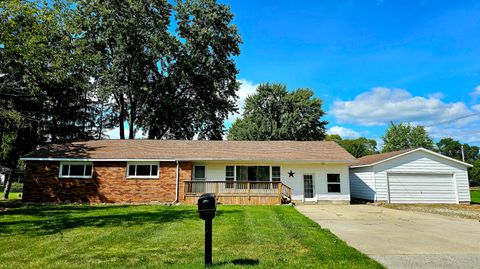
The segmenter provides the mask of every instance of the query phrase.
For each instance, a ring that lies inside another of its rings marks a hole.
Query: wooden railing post
[[[282,202],[282,185],[284,185],[279,182],[278,185],[278,193],[279,203],[281,206]]]
[[[248,200],[250,200],[250,186],[251,188],[250,182],[247,182],[247,186]]]
[[[218,187],[218,182],[216,182],[215,191],[216,196],[218,197],[218,189],[219,185]]]

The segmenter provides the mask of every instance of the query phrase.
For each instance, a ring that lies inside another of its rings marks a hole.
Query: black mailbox
[[[212,219],[215,217],[216,207],[216,199],[215,195],[210,193],[206,193],[206,194],[201,195],[198,200],[198,211],[200,216],[203,220]]]
[[[207,193],[200,196],[198,200],[198,211],[201,219],[205,220],[205,265],[212,265],[212,221],[215,216],[216,208],[216,199],[215,194]]]

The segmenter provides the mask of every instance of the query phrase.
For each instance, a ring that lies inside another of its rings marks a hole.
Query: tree
[[[124,138],[124,122],[128,121],[130,139],[134,138],[136,130],[142,129],[151,139],[174,138],[192,139],[197,134],[200,138],[221,139],[223,134],[223,121],[235,108],[236,92],[238,88],[236,81],[237,70],[232,57],[238,55],[240,39],[235,26],[231,24],[233,16],[228,7],[213,0],[177,0],[173,6],[166,0],[119,1],[115,0],[77,1],[78,44],[91,60],[92,75],[98,83],[101,92],[113,96],[115,103],[113,107],[117,118],[116,124],[120,126],[120,138]],[[169,32],[171,11],[175,11],[176,31]]]
[[[299,89],[292,92],[288,92],[285,85],[279,84],[261,84],[257,89],[256,93],[248,97],[245,102],[244,111],[241,117],[235,121],[229,131],[228,136],[228,140],[299,140],[303,141],[312,140],[323,140],[325,136],[325,126],[327,122],[321,120],[325,113],[322,109],[322,101],[318,98],[314,97],[313,91],[309,89]]]
[[[478,146],[472,146],[468,144],[464,144],[463,146],[464,150],[465,161],[468,162],[472,163],[479,159],[480,155],[479,154],[479,150],[480,150]]]
[[[0,7],[0,165],[14,172],[17,167],[19,156],[32,150],[38,145],[47,141],[52,142],[74,139],[84,139],[91,138],[94,130],[93,102],[88,91],[88,78],[82,68],[81,55],[75,52],[73,45],[73,36],[69,34],[68,26],[70,18],[69,8],[60,2],[50,6],[38,1],[2,1]],[[8,196],[8,187],[4,195]]]
[[[240,53],[239,48],[241,41],[236,28],[232,23],[233,15],[227,6],[219,4],[212,0],[198,1],[186,0],[188,1],[176,1],[174,8],[177,25],[176,36],[180,39],[175,43],[175,62],[167,66],[170,76],[161,80],[153,89],[153,97],[147,104],[144,111],[145,119],[142,128],[148,132],[149,138],[171,138],[192,139],[195,134],[201,139],[222,139],[224,131],[223,122],[227,117],[229,113],[236,111],[235,104],[237,87],[236,76],[238,71],[232,58]]]
[[[135,137],[135,129],[140,121],[141,101],[148,98],[149,86],[154,78],[159,75],[159,68],[163,63],[160,59],[169,59],[169,47],[172,39],[167,30],[170,15],[171,7],[166,0],[150,0],[128,1],[107,0],[105,1],[95,0],[93,1],[76,1],[75,21],[78,26],[76,36],[78,36],[77,44],[84,53],[91,55],[92,75],[99,86],[100,90],[112,96],[115,100],[118,118],[117,123],[120,127],[120,137],[124,139],[124,122],[128,120],[130,140]]]
[[[355,157],[357,158],[377,153],[376,152],[376,144],[377,144],[375,140],[371,140],[363,137],[360,137],[360,138],[348,140],[344,140],[339,144],[343,147],[351,154]]]
[[[377,144],[375,140],[362,137],[355,139],[342,139],[340,135],[334,134],[330,135],[327,135],[326,140],[329,141],[334,141],[344,148],[346,150],[355,157],[358,158],[369,155],[377,153],[376,148]]]
[[[463,144],[464,157],[464,161],[469,163],[473,165],[468,172],[470,181],[472,185],[480,185],[480,163],[479,159],[480,157],[479,152],[479,148],[476,146],[472,146],[467,144]],[[462,145],[460,142],[449,137],[441,139],[437,144],[438,151],[442,154],[449,157],[462,161]]]
[[[472,164],[474,165],[473,167],[469,169],[469,176],[470,182],[472,186],[480,186],[480,159],[476,159]]]
[[[384,143],[383,145],[382,152],[388,152],[406,149],[409,149],[421,147],[428,149],[434,149],[434,144],[432,138],[428,134],[423,126],[415,126],[408,124],[402,123],[395,125],[392,121],[385,134],[382,138]]]
[[[337,134],[327,134],[325,138],[326,141],[333,141],[337,143],[338,144],[340,144],[343,140],[341,136]]]
[[[463,146],[464,157],[465,161],[471,163],[475,162],[479,157],[479,147],[475,146],[472,146],[468,144],[463,144],[456,140],[449,137],[441,139],[437,144],[438,152],[444,155],[458,160],[462,160],[462,148]]]
[[[444,155],[458,160],[462,160],[462,154],[461,152],[462,144],[458,141],[451,138],[442,138],[437,144],[437,148],[439,152],[440,153]]]

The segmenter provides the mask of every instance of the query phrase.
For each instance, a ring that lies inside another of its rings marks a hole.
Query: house
[[[193,141],[157,140],[96,140],[44,146],[22,158],[26,164],[23,200],[27,202],[71,202],[142,203],[152,202],[171,203],[178,202],[194,204],[200,194],[207,192],[216,193],[220,203],[231,204],[277,204],[290,201],[311,202],[331,201],[348,203],[350,201],[349,166],[356,162],[355,158],[334,142],[326,141]]]
[[[405,150],[366,156],[358,159],[359,162],[351,166],[350,177],[351,197],[355,198],[374,201],[383,201],[391,203],[470,203],[470,198],[467,168],[473,166],[423,148],[416,149]]]

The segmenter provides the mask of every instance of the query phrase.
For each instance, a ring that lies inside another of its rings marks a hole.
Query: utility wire
[[[450,120],[438,122],[433,124],[423,126],[426,127],[433,127],[439,125],[441,125],[454,122],[459,120],[461,119],[468,118],[473,116],[480,115],[480,112],[476,112],[478,113],[475,113],[458,117]]]

